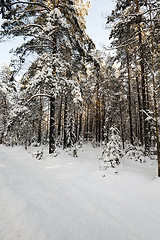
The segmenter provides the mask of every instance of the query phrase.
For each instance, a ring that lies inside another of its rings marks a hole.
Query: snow
[[[52,157],[48,155],[46,147],[44,150],[44,156],[42,160],[38,160],[31,154],[40,149],[31,147],[26,151],[23,147],[17,146],[12,148],[0,145],[0,240],[7,240],[11,239],[15,240],[81,240],[144,240],[159,240],[160,230],[159,226],[160,216],[160,179],[156,177],[157,171],[157,164],[155,160],[148,160],[144,165],[137,162],[126,160],[119,165],[117,175],[110,170],[104,171],[98,171],[98,157],[101,156],[102,148],[94,148],[89,144],[85,144],[83,150],[78,148],[78,157],[74,158],[65,151],[58,149],[59,153],[57,157]]]
[[[62,15],[61,11],[57,8],[56,7],[53,11],[53,15],[54,15],[58,18],[60,18]]]

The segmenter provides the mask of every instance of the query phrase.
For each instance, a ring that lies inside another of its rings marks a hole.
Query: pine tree
[[[15,83],[14,75],[10,68],[6,65],[4,65],[0,70],[0,143],[5,142],[5,138],[7,135],[7,130],[9,114],[12,107],[16,101],[17,97],[17,91]]]
[[[55,100],[57,96],[61,95],[63,89],[72,88],[72,92],[76,92],[79,88],[77,79],[78,77],[78,71],[86,71],[84,63],[92,60],[92,55],[89,54],[89,48],[91,48],[92,41],[86,36],[83,24],[80,23],[85,15],[80,13],[81,6],[76,10],[73,1],[48,1],[47,3],[44,1],[38,2],[40,1],[32,2],[27,1],[19,4],[15,4],[15,11],[14,20],[5,21],[2,25],[3,30],[2,35],[24,36],[30,38],[15,50],[15,54],[20,56],[20,67],[25,61],[25,59],[28,54],[37,53],[37,58],[36,60],[29,69],[28,74],[31,78],[29,89],[32,97],[26,102],[30,103],[30,100],[36,97],[49,97],[50,101],[50,148],[50,152],[54,151],[55,147]],[[68,79],[68,72],[70,73],[70,77]],[[21,14],[19,14],[19,9],[21,9]]]
[[[159,148],[158,104],[158,96],[156,95],[158,87],[156,65],[160,62],[156,60],[159,55],[158,52],[158,44],[157,40],[159,36],[158,24],[159,18],[158,12],[159,6],[159,2],[155,0],[151,1],[132,0],[128,1],[123,1],[119,2],[117,1],[115,9],[108,18],[107,24],[115,23],[111,31],[112,45],[113,47],[117,48],[117,54],[116,58],[122,63],[121,66],[124,66],[125,59],[127,59],[127,54],[125,58],[121,58],[125,48],[127,48],[132,57],[128,61],[130,68],[130,77],[131,88],[132,92],[136,87],[137,95],[137,100],[135,100],[134,109],[132,104],[131,108],[132,112],[138,113],[139,117],[139,123],[132,117],[133,129],[133,133],[135,140],[138,137],[142,145],[145,144],[145,154],[148,155],[152,143],[151,138],[154,139],[156,136],[157,148],[157,153],[158,159],[160,159]]]
[[[73,147],[76,142],[75,127],[75,125],[73,113],[70,113],[68,119],[67,134],[67,147],[71,148],[72,147]]]
[[[105,148],[102,153],[102,157],[100,158],[99,159],[99,166],[100,170],[106,170],[106,169],[111,167],[114,168],[117,166],[115,165],[119,165],[121,161],[123,156],[122,151],[122,147],[121,140],[118,129],[113,127],[110,128],[110,133],[109,140],[106,144]]]

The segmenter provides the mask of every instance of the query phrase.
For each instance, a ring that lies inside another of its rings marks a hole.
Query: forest
[[[57,146],[63,149],[70,148],[84,141],[92,142],[94,148],[105,145],[104,155],[107,154],[109,148],[113,148],[114,142],[118,141],[115,151],[119,151],[120,145],[123,150],[129,148],[135,151],[140,151],[145,156],[156,155],[158,162],[158,170],[157,174],[160,178],[160,44],[160,5],[158,0],[130,0],[116,1],[115,8],[106,19],[106,28],[110,29],[111,48],[104,47],[103,50],[97,50],[93,41],[86,33],[86,22],[85,18],[89,10],[89,2],[82,0],[1,0],[0,5],[1,16],[3,20],[0,31],[0,41],[6,41],[13,38],[23,38],[22,44],[13,50],[13,55],[10,67],[4,65],[0,70],[0,143],[9,146],[22,145],[27,149],[30,145],[37,146],[48,145],[49,154],[55,154]],[[22,74],[21,80],[17,80],[17,75],[21,70]],[[115,164],[120,163],[116,160]]]

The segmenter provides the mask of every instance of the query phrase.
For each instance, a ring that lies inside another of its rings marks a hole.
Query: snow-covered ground
[[[58,157],[49,157],[46,148],[43,160],[38,160],[32,156],[31,152],[36,151],[30,148],[27,152],[23,147],[11,147],[0,146],[0,240],[118,240],[159,240],[160,232],[160,179],[156,178],[157,172],[157,167],[155,161],[149,161],[143,164],[126,160],[118,167],[118,173],[116,174],[111,171],[99,171],[98,166],[98,158],[101,154],[102,148],[94,148],[89,144],[84,146],[84,151],[79,150],[77,159],[70,156],[64,151],[60,150]]]

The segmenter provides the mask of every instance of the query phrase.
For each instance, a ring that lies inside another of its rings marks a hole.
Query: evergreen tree
[[[150,26],[146,23],[151,23],[151,19],[149,16],[149,12],[153,18],[158,10],[158,5],[157,1],[144,1],[138,0],[134,1],[130,0],[131,1],[117,1],[115,9],[112,13],[108,18],[107,24],[114,23],[110,36],[113,40],[111,45],[117,49],[116,59],[121,62],[121,72],[125,68],[128,73],[128,104],[130,123],[130,140],[132,144],[134,136],[139,136],[141,143],[145,145],[145,149],[146,155],[149,151],[150,147],[150,124],[148,121],[148,114],[152,108],[153,104],[150,100],[151,99],[149,91],[149,82],[150,77],[147,73],[147,69],[151,62],[148,58],[151,52],[151,42],[148,38],[154,38],[148,31],[152,30]],[[137,103],[139,114],[139,124],[138,122],[139,130],[137,127],[137,123],[133,121],[133,112],[137,112],[136,105],[132,105],[132,88],[134,91],[134,83],[136,74],[137,96],[138,94]],[[141,133],[137,135],[137,129]],[[135,64],[135,68],[133,67]]]
[[[73,147],[76,141],[75,128],[74,116],[72,112],[71,114],[70,112],[68,120],[67,133],[67,147],[71,148],[72,147]]]
[[[106,169],[111,167],[114,168],[117,166],[115,165],[119,165],[121,161],[123,156],[122,151],[122,147],[121,140],[118,129],[113,127],[111,127],[110,130],[110,135],[109,140],[106,145],[105,148],[102,153],[102,157],[100,158],[99,159],[99,166],[100,170],[106,170]]]
[[[5,138],[7,135],[8,118],[9,118],[10,111],[12,107],[16,101],[17,97],[17,91],[14,78],[13,73],[10,68],[6,65],[4,65],[0,70],[0,117],[0,143],[5,142]]]
[[[31,66],[29,70],[29,74],[31,77],[31,82],[32,88],[29,86],[32,95],[28,102],[35,97],[42,96],[48,96],[50,100],[50,142],[49,153],[54,152],[55,148],[55,139],[56,135],[55,130],[55,98],[68,86],[76,89],[69,92],[77,91],[78,87],[77,75],[77,71],[85,71],[84,62],[92,60],[92,55],[89,55],[89,48],[91,48],[91,40],[86,35],[79,21],[80,17],[83,19],[83,14],[81,15],[79,11],[80,7],[75,11],[74,1],[50,1],[47,3],[44,1],[30,2],[28,1],[19,5],[15,3],[15,11],[14,20],[5,21],[2,25],[3,30],[2,35],[24,36],[29,38],[26,42],[16,49],[15,53],[20,55],[20,64],[24,63],[27,55],[35,52],[38,56],[35,62]],[[19,9],[21,9],[21,14],[19,13]]]

